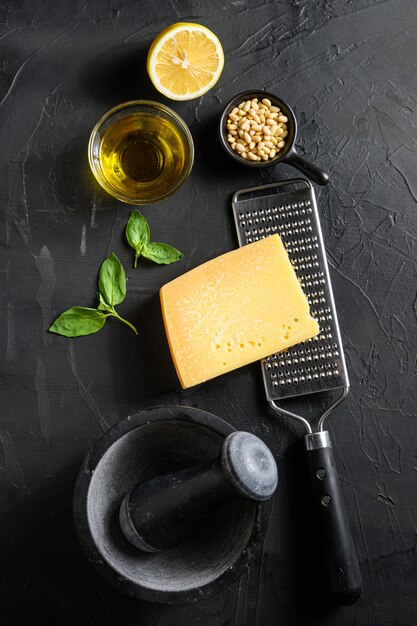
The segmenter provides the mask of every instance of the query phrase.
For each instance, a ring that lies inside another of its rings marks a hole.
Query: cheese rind
[[[206,262],[163,286],[160,291],[163,318],[172,357],[182,387],[187,388],[290,347],[319,334],[319,324],[310,314],[309,305],[283,245],[277,234],[232,251]]]

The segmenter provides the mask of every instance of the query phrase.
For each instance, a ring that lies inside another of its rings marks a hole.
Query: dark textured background
[[[0,178],[1,240],[0,342],[2,355],[0,445],[0,623],[4,626],[175,626],[179,625],[410,626],[417,624],[417,496],[416,389],[417,121],[417,7],[413,0],[316,0],[197,2],[180,0],[143,2],[122,0],[57,1],[4,0],[0,4]],[[197,264],[237,246],[230,216],[230,195],[238,188],[296,174],[288,165],[260,172],[237,166],[223,154],[215,135],[216,121],[225,101],[247,88],[266,88],[292,103],[300,123],[298,144],[301,152],[329,171],[332,184],[317,192],[352,385],[350,396],[329,422],[364,579],[364,595],[356,606],[333,608],[319,593],[319,576],[306,548],[314,543],[314,526],[305,503],[298,427],[276,417],[266,407],[258,365],[247,367],[190,391],[170,390],[157,364],[167,365],[156,295],[160,285]],[[238,427],[259,433],[277,456],[282,478],[262,556],[232,588],[198,604],[173,608],[137,602],[119,593],[97,575],[80,551],[73,528],[71,500],[75,476],[84,454],[105,429],[135,410],[163,403],[184,403],[214,412]],[[192,176],[178,194],[161,204],[143,210],[159,240],[171,242],[185,253],[180,264],[131,270],[132,255],[121,236],[130,209],[106,196],[92,179],[85,155],[89,130],[107,109],[123,100],[149,97],[168,103],[187,121],[195,138],[196,160]],[[198,21],[213,29],[222,41],[227,62],[217,86],[197,102],[171,103],[155,92],[145,72],[145,58],[150,42],[161,29],[178,20]],[[98,266],[110,251],[116,252],[128,270],[128,297],[119,309],[141,329],[138,339],[125,327],[110,321],[100,334],[72,341],[45,332],[56,315],[74,304],[93,306]]]

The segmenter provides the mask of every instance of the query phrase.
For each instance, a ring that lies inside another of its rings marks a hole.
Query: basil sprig
[[[138,260],[141,255],[146,258],[158,264],[170,264],[180,260],[183,256],[181,252],[169,244],[156,242],[152,242],[150,238],[150,230],[148,222],[138,210],[134,210],[131,215],[126,227],[126,238],[128,243],[135,251],[134,267],[136,268]]]
[[[128,326],[138,335],[136,327],[118,314],[114,307],[122,302],[126,295],[126,277],[124,269],[116,254],[112,253],[103,263],[100,269],[98,283],[99,290],[97,294],[99,301],[97,309],[75,306],[62,313],[49,328],[50,332],[70,337],[77,337],[92,334],[99,331],[104,325],[108,317],[114,317]]]

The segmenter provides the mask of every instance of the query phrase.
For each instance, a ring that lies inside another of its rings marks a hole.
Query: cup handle
[[[283,159],[281,159],[296,168],[302,173],[306,176],[312,181],[319,185],[327,185],[329,181],[329,177],[327,173],[317,166],[300,156],[296,151],[293,151]]]

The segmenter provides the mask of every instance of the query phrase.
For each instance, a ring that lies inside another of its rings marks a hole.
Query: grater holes
[[[285,397],[293,393],[291,386],[305,386],[313,391],[319,390],[320,385],[334,385],[339,377],[343,377],[339,370],[340,359],[332,311],[327,302],[328,294],[325,275],[322,271],[323,254],[320,248],[320,240],[316,233],[315,210],[314,203],[304,199],[296,203],[279,201],[273,206],[274,200],[267,206],[257,207],[256,212],[248,212],[248,216],[242,211],[239,215],[236,211],[237,222],[244,221],[240,234],[241,239],[257,240],[268,235],[278,233],[281,237],[297,276],[307,296],[312,314],[320,324],[320,335],[296,347],[296,355],[290,349],[278,355],[272,355],[263,360],[263,369],[271,389],[276,388],[275,397]],[[281,335],[289,331],[285,327]]]

